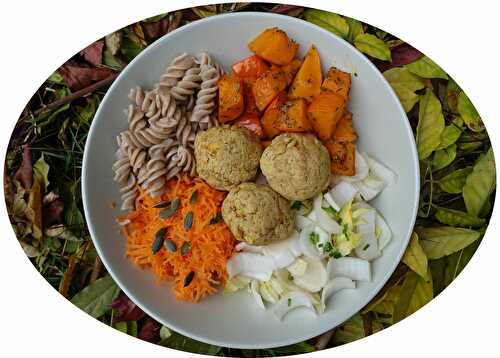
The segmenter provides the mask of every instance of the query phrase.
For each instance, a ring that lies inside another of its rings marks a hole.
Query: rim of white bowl
[[[98,254],[108,272],[125,294],[148,315],[177,332],[193,339],[206,343],[218,346],[240,349],[253,349],[274,348],[293,344],[313,338],[342,324],[358,312],[363,307],[372,300],[385,284],[393,273],[401,260],[408,244],[415,224],[420,193],[419,161],[414,136],[407,116],[397,96],[383,75],[373,63],[357,49],[345,40],[316,25],[301,19],[285,15],[261,12],[240,12],[217,15],[202,19],[183,26],[163,36],[147,47],[124,68],[113,82],[103,98],[95,114],[94,119],[89,130],[83,156],[82,171],[82,199],[85,217],[90,218],[87,202],[87,173],[88,157],[87,144],[95,129],[96,123],[95,119],[99,117],[103,105],[107,100],[108,94],[112,92],[121,78],[126,77],[129,70],[140,57],[144,56],[154,48],[163,44],[174,34],[180,31],[192,30],[206,22],[217,22],[222,17],[246,17],[259,16],[273,18],[284,18],[293,23],[299,23],[303,26],[308,26],[342,42],[360,56],[364,62],[368,64],[380,79],[397,104],[405,127],[410,139],[414,170],[416,174],[415,187],[416,194],[412,209],[413,218],[403,239],[403,245],[390,265],[390,269],[386,271],[383,278],[377,286],[365,297],[363,305],[356,310],[350,310],[346,319],[335,326],[317,330],[311,330],[311,333],[302,337],[294,337],[276,342],[271,345],[261,346],[254,344],[243,344],[236,342],[221,341],[198,335],[194,335],[180,327],[167,322],[155,312],[151,310],[140,301],[128,287],[126,283],[118,278],[113,269],[102,252],[98,240],[94,239],[96,237],[91,220],[87,219],[87,224],[91,238]]]

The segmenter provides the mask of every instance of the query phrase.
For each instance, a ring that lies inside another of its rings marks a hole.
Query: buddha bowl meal
[[[323,74],[320,54],[314,44],[297,44],[280,28],[266,28],[247,44],[253,56],[236,60],[229,70],[221,67],[208,51],[197,54],[177,54],[152,88],[133,87],[130,92],[127,113],[128,128],[117,136],[116,160],[113,167],[114,178],[122,197],[121,207],[125,212],[117,217],[125,242],[126,256],[141,269],[151,270],[159,282],[170,281],[177,300],[197,302],[220,291],[228,295],[244,289],[255,299],[255,303],[281,321],[294,308],[306,307],[316,314],[323,313],[327,305],[335,305],[335,293],[341,290],[355,290],[358,282],[372,280],[372,262],[384,254],[384,249],[391,239],[391,229],[371,201],[388,186],[396,182],[396,175],[376,158],[357,149],[356,112],[351,113],[348,106],[352,75],[332,66]],[[304,45],[309,46],[304,58],[298,58],[298,48]]]

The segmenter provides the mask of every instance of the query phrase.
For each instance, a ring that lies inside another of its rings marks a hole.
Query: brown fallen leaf
[[[21,165],[13,177],[18,180],[22,184],[23,188],[27,190],[32,187],[33,181],[33,165],[31,155],[31,149],[29,145],[25,145],[23,149],[22,161]]]
[[[122,32],[118,31],[116,31],[106,36],[105,39],[106,48],[109,49],[110,53],[114,56],[117,55],[120,49],[122,42],[122,36],[123,38]]]
[[[169,21],[168,17],[165,17],[160,20],[155,22],[151,22],[143,23],[142,26],[145,36],[149,39],[156,39],[162,36],[167,32],[169,25]]]
[[[270,11],[274,13],[283,14],[295,17],[299,16],[304,10],[304,8],[299,6],[291,5],[275,5]]]
[[[60,199],[56,199],[43,207],[43,220],[45,227],[49,227],[55,224],[62,223],[62,218],[61,216],[63,212],[64,208],[64,202]]]
[[[25,215],[32,224],[32,236],[36,239],[41,239],[42,235],[42,189],[43,191],[41,180],[35,180],[30,190],[29,195],[28,202],[28,206],[25,211]]]
[[[102,55],[104,44],[105,43],[101,40],[100,40],[93,43],[81,51],[80,50],[80,55],[82,55],[86,61],[95,66],[98,67],[102,65]]]
[[[93,68],[80,64],[70,63],[66,63],[56,71],[64,78],[70,89],[74,90],[78,90],[84,88],[88,86],[94,82],[102,80],[116,73],[110,69],[106,68],[99,68],[95,67]]]

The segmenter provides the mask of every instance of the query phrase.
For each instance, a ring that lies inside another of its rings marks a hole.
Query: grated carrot
[[[236,242],[228,227],[222,220],[215,224],[210,224],[211,220],[219,213],[225,194],[212,188],[199,178],[191,178],[186,175],[167,182],[165,192],[158,198],[152,198],[142,188],[136,202],[136,210],[132,211],[119,219],[128,222],[121,230],[126,238],[126,255],[138,266],[145,269],[150,269],[158,277],[158,281],[165,280],[174,281],[173,288],[175,295],[178,299],[196,302],[207,295],[215,293],[227,280],[226,262],[232,255]],[[152,246],[156,233],[162,228],[167,228],[164,240],[172,240],[176,247],[176,252],[171,252],[164,246],[153,255]],[[160,218],[159,213],[166,208],[156,208],[152,206],[163,200],[174,200],[180,198],[181,204],[174,215],[164,219]],[[189,230],[184,229],[184,219],[189,211],[193,212],[193,223]],[[186,255],[182,256],[181,249],[186,241],[190,242]],[[186,278],[191,272],[195,272],[192,281],[184,287]],[[190,199],[194,191],[198,191],[198,195],[194,203],[190,203]]]

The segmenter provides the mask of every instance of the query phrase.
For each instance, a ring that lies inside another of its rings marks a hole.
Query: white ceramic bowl
[[[310,23],[290,17],[263,13],[238,13],[212,17],[189,24],[163,37],[147,48],[125,68],[105,95],[92,124],[85,148],[83,167],[83,200],[86,218],[94,244],[108,271],[128,296],[152,317],[181,334],[212,344],[238,348],[260,348],[287,345],[316,336],[340,324],[358,311],[373,298],[394,271],[407,245],[416,216],[419,192],[419,171],[415,142],[405,113],[389,84],[365,56],[345,41]],[[373,281],[359,284],[356,290],[346,290],[334,295],[324,315],[316,316],[309,311],[299,309],[292,312],[281,322],[255,304],[249,294],[243,291],[231,296],[214,295],[196,304],[176,301],[167,282],[156,286],[154,276],[149,272],[138,269],[124,256],[124,240],[115,221],[119,209],[110,209],[111,201],[120,202],[118,189],[113,180],[112,166],[114,159],[116,135],[127,127],[124,111],[128,104],[127,96],[130,88],[137,85],[151,87],[174,56],[183,52],[195,53],[206,50],[229,71],[231,64],[251,54],[246,44],[264,29],[276,26],[284,30],[299,43],[301,57],[312,43],[319,49],[324,72],[332,65],[353,73],[350,106],[354,116],[354,124],[359,136],[358,146],[396,172],[398,176],[397,184],[388,187],[373,203],[386,219],[393,232],[393,240],[384,250],[383,256],[373,262]]]

